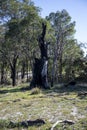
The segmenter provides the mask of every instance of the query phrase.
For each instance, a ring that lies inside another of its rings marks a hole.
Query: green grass
[[[78,93],[83,92],[81,91],[87,92],[87,86],[73,86],[65,87],[62,85],[57,85],[52,88],[49,90],[41,90],[37,88],[30,90],[29,89],[28,84],[22,84],[22,85],[14,87],[10,86],[4,87],[4,86],[0,88],[0,130],[11,130],[9,129],[16,130],[22,130],[22,128],[25,130],[50,130],[50,129],[55,122],[59,120],[66,120],[66,119],[75,121],[75,124],[71,126],[70,126],[67,124],[60,123],[56,126],[55,130],[73,130],[71,129],[78,130],[86,130],[87,128],[87,96],[78,95]],[[45,121],[45,124],[43,124],[40,126],[34,125],[25,127],[21,125],[21,122],[26,121],[24,122],[31,120],[38,120],[36,119],[41,119]],[[14,122],[14,124],[13,124],[10,122]]]

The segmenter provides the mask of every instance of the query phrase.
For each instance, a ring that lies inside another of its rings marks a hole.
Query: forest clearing
[[[87,130],[87,44],[86,37],[87,31],[85,23],[87,24],[86,19],[85,13],[81,13],[87,9],[86,5],[87,5],[86,1],[77,1],[76,0],[74,4],[72,0],[65,3],[60,3],[65,0],[53,2],[54,0],[49,1],[49,5],[45,0],[1,0],[0,3],[0,130]],[[45,17],[41,16],[41,7],[38,7],[39,3],[37,2],[41,2],[40,4],[45,7]],[[79,33],[78,37],[75,35]],[[36,1],[36,4],[33,2]],[[59,8],[62,7],[62,10]],[[52,5],[52,9],[50,8]]]

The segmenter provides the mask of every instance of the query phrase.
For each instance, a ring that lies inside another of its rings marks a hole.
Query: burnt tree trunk
[[[40,59],[36,58],[35,57],[33,68],[33,76],[32,80],[30,84],[30,88],[37,87],[35,86],[45,88],[49,88],[48,84],[47,73],[47,66],[48,62],[47,49],[47,45],[49,44],[45,43],[44,39],[46,32],[46,26],[43,22],[42,24],[42,33],[38,39],[39,46],[41,54],[41,58]]]

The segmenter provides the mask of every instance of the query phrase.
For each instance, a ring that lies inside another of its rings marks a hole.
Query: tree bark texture
[[[44,39],[46,32],[46,26],[43,22],[42,24],[42,34],[39,36],[38,41],[41,54],[41,58],[40,59],[36,58],[35,57],[33,68],[33,76],[32,80],[30,84],[30,88],[36,87],[37,86],[38,87],[49,88],[48,84],[47,73],[48,58],[47,53],[47,44],[44,40]]]

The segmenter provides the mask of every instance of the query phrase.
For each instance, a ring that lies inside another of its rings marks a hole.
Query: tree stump
[[[41,59],[35,58],[33,66],[33,75],[32,80],[30,84],[30,88],[37,87],[35,86],[45,88],[49,88],[48,84],[47,73],[48,58],[47,53],[47,48],[48,44],[44,41],[44,39],[46,32],[46,26],[43,22],[42,24],[42,34],[39,36],[38,41],[41,54],[41,58],[39,58]]]

